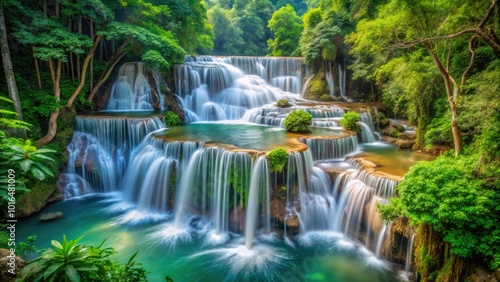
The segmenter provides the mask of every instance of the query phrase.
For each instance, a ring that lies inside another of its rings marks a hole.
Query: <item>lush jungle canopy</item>
[[[398,188],[399,196],[388,205],[380,207],[386,218],[406,217],[420,231],[415,261],[418,277],[424,280],[439,277],[448,281],[460,279],[468,262],[479,261],[492,270],[500,268],[500,120],[500,0],[232,0],[122,0],[112,1],[90,0],[81,1],[63,0],[5,0],[0,2],[0,45],[4,69],[0,81],[0,140],[2,171],[9,164],[22,172],[21,182],[25,191],[50,188],[40,184],[43,179],[53,179],[64,160],[64,148],[71,137],[68,132],[74,113],[94,109],[99,102],[99,94],[120,62],[141,60],[171,78],[173,65],[183,61],[185,55],[193,54],[303,57],[312,71],[325,74],[328,66],[346,62],[348,70],[347,95],[358,101],[379,101],[385,103],[386,115],[402,117],[417,125],[417,150],[446,145],[453,148],[434,161],[414,165]],[[8,190],[2,185],[0,202],[9,200]]]

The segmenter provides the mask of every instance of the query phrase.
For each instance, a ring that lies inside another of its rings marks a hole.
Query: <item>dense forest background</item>
[[[398,188],[400,197],[381,209],[389,220],[404,215],[419,232],[415,263],[418,277],[434,279],[459,279],[466,271],[468,262],[479,261],[492,270],[499,269],[500,262],[500,133],[500,5],[498,0],[416,0],[206,0],[131,0],[99,1],[44,0],[40,1],[4,0],[0,3],[0,44],[4,68],[0,83],[1,98],[2,150],[9,151],[13,141],[6,141],[8,136],[28,137],[59,152],[58,160],[50,169],[57,171],[64,162],[64,147],[72,136],[64,131],[70,127],[75,112],[93,110],[95,99],[118,65],[126,61],[142,60],[152,68],[159,68],[166,77],[172,76],[172,65],[182,63],[186,54],[269,56],[300,56],[317,76],[307,91],[320,93],[307,97],[317,99],[325,92],[324,74],[329,66],[345,61],[348,69],[348,95],[359,101],[380,101],[385,104],[384,115],[405,117],[418,126],[416,150],[447,144],[453,148],[435,161],[415,165]],[[32,172],[28,167],[24,184],[42,179],[38,171]],[[14,161],[3,158],[4,164]]]

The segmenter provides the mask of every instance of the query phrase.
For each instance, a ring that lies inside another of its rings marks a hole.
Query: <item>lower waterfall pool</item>
[[[96,246],[106,239],[105,246],[112,246],[119,253],[114,257],[124,264],[134,252],[140,251],[136,259],[148,272],[148,281],[165,281],[165,277],[169,276],[175,281],[350,281],[406,281],[406,276],[401,267],[377,258],[363,246],[345,237],[340,233],[325,231],[313,231],[293,236],[284,236],[273,233],[269,234],[256,233],[252,251],[245,248],[243,236],[232,232],[215,234],[210,223],[196,216],[186,217],[183,229],[174,230],[171,226],[173,215],[168,213],[158,214],[137,210],[134,206],[125,204],[120,193],[92,194],[51,204],[43,212],[61,211],[65,215],[57,220],[42,222],[35,216],[18,221],[17,240],[24,241],[28,236],[37,235],[35,245],[39,251],[50,246],[50,239],[61,241],[64,234],[70,240],[82,237],[79,243]]]

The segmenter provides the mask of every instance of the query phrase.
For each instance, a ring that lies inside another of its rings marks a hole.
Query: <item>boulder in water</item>
[[[42,214],[39,218],[40,221],[48,221],[63,217],[63,213],[61,212],[52,212],[50,213]]]

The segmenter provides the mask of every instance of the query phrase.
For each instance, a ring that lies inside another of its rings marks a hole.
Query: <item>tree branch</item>
[[[461,79],[461,92],[463,92],[462,86],[465,85],[465,84],[467,77],[468,74],[473,67],[475,58],[475,52],[473,46],[474,41],[477,39],[477,35],[474,35],[470,38],[468,47],[470,54],[471,52],[471,57],[469,65],[465,71],[464,72]]]

